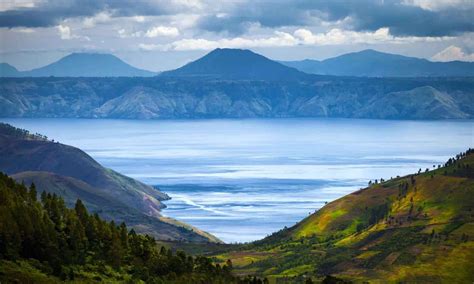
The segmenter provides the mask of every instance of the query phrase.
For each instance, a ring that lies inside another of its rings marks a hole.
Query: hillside
[[[318,117],[397,119],[454,119],[474,117],[474,77],[468,78],[385,78],[321,77],[299,81],[264,81],[201,79],[197,80],[182,78],[160,76],[149,78],[0,78],[0,117],[114,118],[143,119],[241,118]]]
[[[0,63],[0,77],[18,77],[20,74],[20,72],[13,66],[7,63]]]
[[[281,62],[281,63],[307,73],[323,75],[349,76],[372,77],[427,77],[474,76],[474,63],[457,61],[447,62],[434,62],[423,59],[399,55],[380,52],[373,50],[364,50],[359,52],[350,53],[320,61],[316,60],[286,61]]]
[[[90,213],[81,200],[77,200],[70,209],[66,207],[63,199],[58,195],[44,192],[40,194],[34,184],[27,188],[0,172],[0,282],[5,283],[173,283],[250,283],[244,279],[239,279],[232,275],[232,267],[230,263],[221,266],[214,263],[209,258],[188,256],[181,251],[175,253],[165,247],[159,247],[154,238],[147,235],[141,235],[128,228],[125,223],[108,222],[97,215]]]
[[[471,283],[474,279],[474,270],[471,265],[474,260],[474,150],[469,150],[451,159],[442,167],[424,170],[412,175],[394,178],[386,181],[371,182],[368,187],[333,201],[295,225],[233,252],[217,255],[218,259],[232,259],[237,272],[264,275],[272,278],[289,279],[293,282],[303,282],[305,278],[311,277],[315,280],[330,275],[356,282],[370,281],[416,283]]]
[[[197,60],[187,64],[177,69],[161,73],[160,76],[167,77],[205,78],[219,79],[224,80],[268,80],[273,81],[282,80],[287,81],[300,80],[311,77],[311,75],[306,74],[295,69],[288,67],[249,50],[236,49],[218,48]]]
[[[31,134],[6,124],[0,124],[0,171],[11,175],[19,181],[23,181],[28,184],[35,183],[40,191],[44,190],[62,196],[70,207],[78,198],[82,199],[89,208],[109,220],[113,219],[118,222],[125,221],[139,232],[148,233],[160,239],[171,239],[203,242],[212,241],[218,241],[212,236],[184,224],[161,217],[160,211],[164,206],[161,201],[168,199],[167,195],[152,187],[103,167],[88,155],[79,149],[48,140],[46,137]]]
[[[51,76],[60,77],[146,77],[155,76],[156,73],[136,68],[126,63],[117,57],[111,54],[89,53],[72,53],[46,66],[28,71],[20,72],[12,72],[11,70],[8,72],[1,72],[1,77],[47,77]]]

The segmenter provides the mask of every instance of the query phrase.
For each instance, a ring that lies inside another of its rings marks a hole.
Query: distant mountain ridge
[[[7,63],[0,63],[0,77],[16,77],[20,75],[20,72],[13,66]]]
[[[158,73],[136,68],[126,63],[114,55],[98,53],[72,53],[49,65],[28,71],[18,71],[15,67],[5,63],[0,63],[0,77],[47,77],[51,76],[60,77],[149,77],[154,76],[195,79],[278,81],[282,80],[287,81],[304,80],[319,75],[369,77],[455,77],[474,76],[474,62],[453,61],[449,62],[433,62],[426,59],[417,58],[381,52],[371,49],[345,54],[320,61],[308,59],[296,61],[275,61],[246,49],[217,48],[198,59],[176,69]]]
[[[227,80],[270,80],[268,81],[282,80],[286,81],[291,80],[300,80],[310,78],[311,76],[295,69],[286,66],[249,50],[239,49],[217,48],[204,56],[175,70],[167,71],[160,74],[163,77],[208,78]]]
[[[434,62],[424,59],[380,52],[375,50],[368,49],[358,52],[350,53],[320,61],[307,59],[299,61],[281,61],[281,63],[307,73],[322,75],[346,76],[369,77],[438,77],[461,76],[474,76],[474,63],[457,61],[447,62]]]
[[[1,65],[0,73],[1,77],[47,77],[51,76],[60,77],[146,77],[155,76],[156,73],[149,71],[136,68],[126,63],[117,57],[111,54],[89,53],[72,53],[46,66],[28,71],[19,72],[12,66],[5,63]]]
[[[378,78],[334,77],[319,76],[318,78],[300,81],[269,81],[200,79],[196,80],[187,78],[159,76],[150,78],[7,78],[0,80],[0,117],[42,117],[154,119],[234,118],[329,117],[353,118],[402,119],[474,119],[474,77],[460,78]]]

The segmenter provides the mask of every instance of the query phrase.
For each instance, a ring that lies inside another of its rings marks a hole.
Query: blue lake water
[[[130,120],[47,119],[1,119],[16,126],[44,134],[61,142],[81,148],[104,165],[122,173],[158,187],[172,197],[163,214],[194,225],[213,234],[227,242],[243,242],[259,239],[286,226],[292,225],[328,202],[366,185],[369,180],[407,174],[445,162],[449,157],[474,145],[474,121],[399,121],[336,119],[211,120],[150,121]]]

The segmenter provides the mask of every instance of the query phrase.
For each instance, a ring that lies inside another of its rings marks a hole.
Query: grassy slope
[[[425,173],[395,179],[357,191],[328,204],[293,227],[279,232],[265,239],[233,252],[217,255],[218,259],[232,259],[235,267],[241,274],[254,273],[272,276],[276,278],[289,277],[293,281],[305,274],[316,278],[326,274],[332,274],[340,277],[358,281],[368,280],[384,282],[388,280],[392,282],[404,281],[447,282],[474,282],[474,269],[471,265],[474,261],[474,154],[470,154],[453,165]],[[458,165],[469,165],[469,169],[459,169]]]

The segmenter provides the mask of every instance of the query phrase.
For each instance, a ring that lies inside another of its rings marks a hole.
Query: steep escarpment
[[[0,79],[0,117],[60,117],[148,119],[189,118],[314,117],[371,118],[390,119],[447,119],[472,118],[474,114],[474,80],[470,78],[413,78],[409,79],[320,77],[316,79],[296,81],[262,81],[173,78],[164,76],[157,78],[56,78]]]

